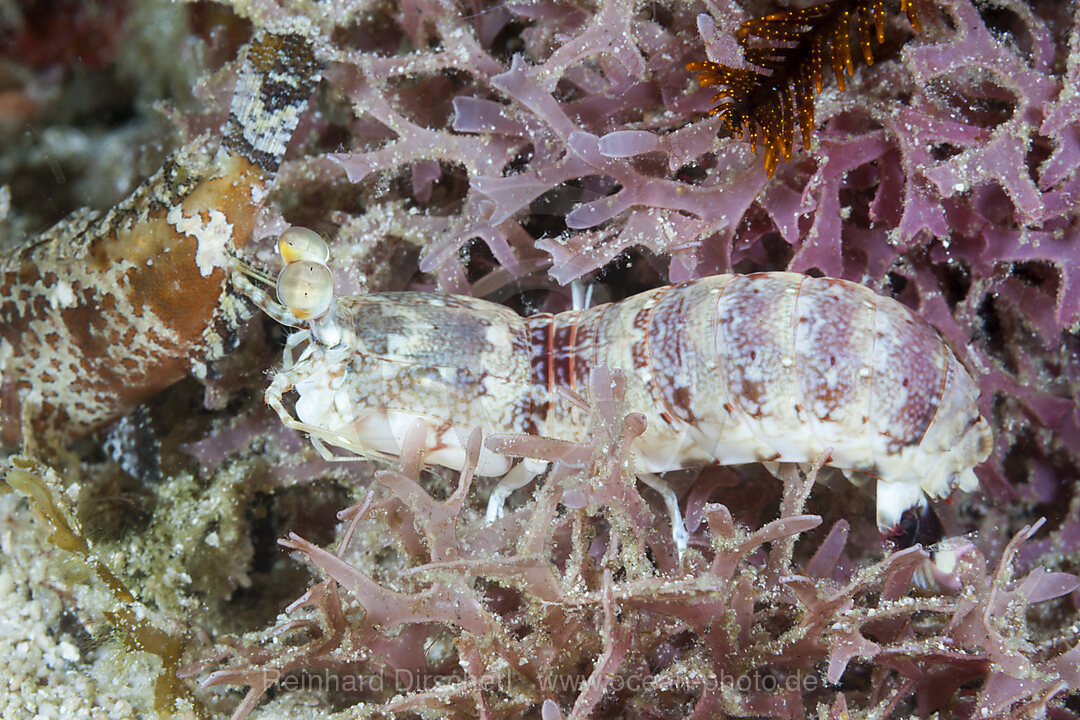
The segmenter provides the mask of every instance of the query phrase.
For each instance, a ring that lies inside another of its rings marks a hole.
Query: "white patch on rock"
[[[58,280],[56,284],[48,291],[48,299],[50,304],[54,309],[61,308],[68,308],[73,307],[76,303],[76,299],[72,288],[70,284],[63,280]]]
[[[202,276],[207,277],[217,268],[227,268],[229,263],[228,248],[231,242],[233,226],[220,210],[210,210],[209,221],[205,223],[200,213],[191,216],[185,215],[180,205],[174,205],[167,214],[166,221],[178,231],[194,238],[197,242],[196,263]]]
[[[266,186],[260,183],[254,183],[251,185],[250,192],[251,200],[254,206],[260,207],[268,194],[268,191]]]
[[[3,384],[4,377],[4,373],[15,354],[12,346],[6,338],[2,338],[0,341],[0,384]]]

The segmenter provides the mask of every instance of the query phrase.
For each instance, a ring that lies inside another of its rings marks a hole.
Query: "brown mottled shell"
[[[240,71],[230,114],[218,153],[211,159],[199,142],[178,153],[128,198],[100,218],[91,212],[79,212],[0,261],[0,445],[14,445],[27,430],[37,441],[60,445],[128,412],[133,407],[191,372],[205,372],[205,363],[222,355],[222,336],[237,325],[242,313],[226,285],[233,253],[244,246],[297,120],[319,75],[309,42],[298,35],[266,35],[253,41]]]

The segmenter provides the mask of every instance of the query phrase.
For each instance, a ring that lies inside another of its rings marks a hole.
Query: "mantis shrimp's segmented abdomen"
[[[831,465],[862,471],[884,481],[913,484],[932,496],[946,495],[956,486],[972,490],[976,483],[970,469],[990,453],[990,434],[978,410],[978,388],[938,333],[901,304],[852,282],[786,273],[761,273],[743,276],[724,275],[657,289],[608,306],[525,319],[529,348],[531,424],[539,434],[574,440],[584,426],[581,411],[557,392],[558,385],[587,395],[589,371],[600,362],[627,372],[627,409],[645,413],[649,428],[636,445],[645,469],[655,472],[709,463],[733,464],[760,461],[809,462],[832,447]]]
[[[240,321],[242,304],[233,302],[226,283],[233,253],[244,246],[291,135],[319,74],[310,43],[298,35],[266,35],[252,42],[240,70],[224,139],[213,157],[200,141],[178,152],[127,199],[100,217],[89,211],[80,211],[0,261],[0,367],[3,444],[15,443],[21,430],[46,433],[59,444],[120,416],[150,396],[222,354],[222,337]]]

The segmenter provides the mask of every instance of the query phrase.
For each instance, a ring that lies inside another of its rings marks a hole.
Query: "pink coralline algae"
[[[356,688],[348,700],[389,713],[497,717],[713,716],[717,713],[782,717],[940,711],[970,716],[1065,713],[1067,691],[1080,680],[1078,637],[1052,629],[1075,611],[1080,414],[1078,202],[1080,195],[1080,23],[1060,4],[1004,1],[985,8],[964,0],[927,4],[917,37],[901,16],[889,19],[887,47],[874,67],[858,69],[845,91],[827,90],[816,99],[817,134],[769,179],[746,143],[716,138],[718,123],[684,66],[706,52],[730,58],[733,28],[762,10],[753,3],[661,6],[610,0],[592,6],[558,2],[481,8],[466,16],[439,2],[409,2],[386,20],[398,33],[391,43],[384,24],[360,20],[337,29],[326,102],[347,107],[312,119],[306,153],[285,170],[303,195],[322,199],[324,212],[304,203],[281,208],[288,222],[305,222],[330,236],[338,272],[377,290],[406,287],[409,273],[391,277],[371,261],[371,242],[416,248],[420,273],[410,286],[518,299],[524,309],[563,310],[568,294],[557,286],[597,274],[639,286],[724,272],[787,269],[850,279],[893,294],[935,325],[977,376],[998,444],[978,471],[986,495],[946,508],[953,532],[975,531],[949,577],[954,588],[911,594],[928,565],[922,549],[882,555],[863,504],[822,483],[806,500],[812,479],[787,468],[782,489],[759,473],[709,469],[679,483],[692,536],[690,560],[677,564],[655,498],[633,486],[617,462],[633,431],[612,407],[598,414],[597,444],[570,454],[532,439],[531,456],[564,458],[520,509],[491,527],[481,524],[469,471],[446,487],[423,478],[414,458],[376,474],[368,502],[343,514],[343,539],[328,551],[294,534],[282,542],[325,578],[292,607],[286,624],[236,645],[204,683],[250,686],[237,717],[246,714],[270,686],[325,670]],[[627,290],[610,283],[598,289],[617,297]]]
[[[635,481],[627,450],[642,431],[641,418],[623,409],[619,378],[595,376],[591,441],[578,445],[534,437],[472,438],[513,454],[553,460],[546,476],[510,497],[505,518],[484,522],[491,479],[423,468],[413,443],[396,463],[327,463],[267,411],[260,400],[285,340],[279,329],[256,318],[201,384],[188,379],[147,403],[141,425],[70,449],[81,473],[80,521],[99,534],[94,550],[132,590],[147,621],[183,639],[183,682],[209,715],[235,718],[321,715],[490,718],[721,717],[1080,717],[1080,401],[1080,21],[1075,4],[1050,0],[921,0],[917,34],[902,12],[890,12],[875,62],[815,96],[815,131],[770,178],[746,142],[716,136],[722,125],[686,64],[695,61],[742,62],[735,30],[779,5],[749,0],[662,3],[606,0],[343,2],[296,7],[258,0],[199,6],[199,31],[183,29],[221,68],[195,89],[205,115],[171,111],[187,140],[207,135],[227,109],[236,66],[225,61],[249,30],[302,26],[326,68],[244,250],[245,260],[277,271],[274,240],[289,224],[310,227],[328,239],[337,293],[436,289],[497,300],[524,313],[564,311],[579,280],[601,301],[718,273],[786,270],[853,280],[901,301],[936,328],[975,378],[996,442],[990,458],[976,469],[982,493],[956,496],[937,508],[951,540],[933,558],[922,547],[893,552],[880,541],[869,496],[830,468],[752,465],[668,473],[691,536],[680,559],[660,496]],[[137,487],[123,473],[146,459],[122,441],[140,433],[158,434],[151,482]],[[120,502],[139,504],[141,524],[108,523]]]
[[[362,502],[340,513],[344,531],[335,551],[323,549],[294,533],[280,542],[326,577],[287,608],[288,621],[222,650],[215,660],[229,666],[204,675],[203,686],[231,684],[250,688],[232,717],[244,718],[271,686],[303,688],[331,685],[363,708],[395,716],[512,717],[714,717],[720,714],[799,718],[816,709],[841,717],[859,708],[886,715],[904,708],[924,714],[948,709],[970,717],[1040,714],[1080,679],[1080,650],[1065,639],[1034,641],[1030,612],[1080,589],[1080,577],[1039,567],[1018,578],[1014,574],[1016,552],[1039,530],[1040,521],[1017,532],[991,570],[981,552],[966,542],[950,575],[958,591],[912,594],[913,578],[928,566],[928,554],[917,546],[854,569],[860,551],[848,544],[850,525],[823,501],[827,518],[804,510],[821,465],[802,473],[787,465],[781,482],[727,499],[727,505],[701,501],[725,481],[703,473],[689,493],[699,498],[688,512],[696,543],[687,563],[677,563],[662,523],[626,474],[624,453],[642,428],[633,415],[622,416],[622,379],[597,372],[593,380],[597,400],[594,442],[584,447],[525,437],[494,438],[503,448],[554,461],[554,469],[533,500],[492,525],[479,524],[469,502],[481,437],[472,435],[469,463],[441,501],[432,496],[421,477],[419,425],[407,440],[400,468],[375,472],[375,485]],[[797,537],[822,527],[826,520],[832,528],[812,553]],[[760,523],[762,494],[778,518]],[[184,671],[195,675],[205,663]]]

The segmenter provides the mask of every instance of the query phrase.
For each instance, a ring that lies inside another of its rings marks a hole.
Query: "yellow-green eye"
[[[305,260],[289,263],[279,274],[277,284],[278,301],[300,320],[318,317],[327,311],[333,298],[333,281],[330,271],[324,264]]]
[[[293,226],[284,231],[279,238],[279,251],[285,263],[290,264],[303,260],[323,264],[327,263],[329,252],[327,245],[319,235],[310,229],[298,226]]]

